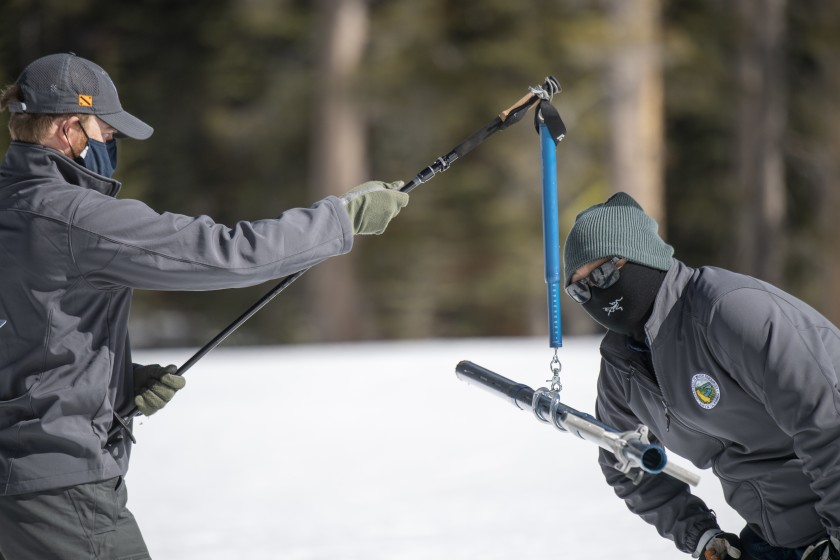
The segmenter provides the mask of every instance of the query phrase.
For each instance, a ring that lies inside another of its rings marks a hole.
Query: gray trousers
[[[126,507],[127,493],[122,476],[108,480],[37,493],[0,497],[0,560],[83,560],[96,559],[119,560],[146,560],[150,557],[138,526],[133,516]]]

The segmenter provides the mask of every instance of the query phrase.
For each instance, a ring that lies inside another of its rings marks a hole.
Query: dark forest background
[[[553,99],[569,130],[558,151],[562,239],[579,211],[620,189],[631,193],[658,221],[676,256],[691,266],[720,265],[776,283],[840,323],[840,73],[840,3],[775,0],[488,0],[459,2],[440,0],[215,0],[209,1],[1,0],[4,33],[0,37],[0,82],[8,85],[33,58],[70,50],[103,66],[116,82],[124,107],[156,128],[150,141],[122,141],[117,176],[124,184],[121,196],[141,199],[159,211],[209,215],[222,224],[275,216],[288,207],[307,206],[328,194],[340,194],[366,179],[409,179],[552,74],[565,90]],[[410,204],[382,236],[357,238],[353,252],[314,268],[238,331],[232,344],[287,343],[400,338],[535,335],[547,333],[542,248],[539,142],[529,118],[496,136],[414,193]],[[274,284],[210,293],[137,292],[132,313],[133,340],[136,346],[198,345],[210,338]],[[564,295],[564,333],[592,333],[595,327]],[[0,133],[0,149],[5,149],[9,135]]]

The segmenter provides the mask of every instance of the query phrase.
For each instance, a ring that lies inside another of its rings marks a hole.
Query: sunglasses
[[[565,292],[577,302],[582,304],[587,302],[591,297],[590,287],[605,289],[610,287],[616,283],[620,277],[619,269],[616,265],[622,258],[616,256],[591,271],[589,275],[565,287]]]

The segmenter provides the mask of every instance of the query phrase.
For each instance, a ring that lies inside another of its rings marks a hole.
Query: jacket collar
[[[663,323],[679,299],[694,273],[695,269],[687,266],[675,258],[674,263],[667,273],[658,292],[651,315],[646,324],[645,329],[649,346],[653,347],[656,338]]]
[[[10,144],[0,168],[0,189],[26,180],[39,179],[63,181],[80,187],[92,189],[109,196],[116,196],[121,187],[121,183],[115,180],[92,172],[54,149],[35,144],[14,141]]]

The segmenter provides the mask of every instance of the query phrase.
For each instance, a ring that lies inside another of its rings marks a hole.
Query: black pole
[[[516,382],[470,361],[465,360],[458,363],[455,370],[457,378],[470,384],[474,384],[483,389],[499,397],[511,400],[512,404],[522,410],[532,410],[536,408],[537,412],[545,418],[549,417],[551,403],[550,399],[541,394],[535,404],[533,401],[535,390],[524,384]],[[583,419],[611,432],[616,432],[616,429],[601,422],[594,417],[562,403],[558,403],[557,408],[559,413],[569,413]]]
[[[423,169],[410,181],[401,188],[401,192],[408,193],[421,184],[427,182],[437,174],[448,169],[452,162],[467,154],[493,134],[521,120],[530,108],[542,98],[532,89],[530,93],[524,96],[510,107],[498,115],[495,119],[479,130],[444,156],[439,157],[433,164]],[[176,375],[182,375],[207,354],[215,348],[262,308],[310,269],[306,268],[286,277],[211,340],[202,347],[177,369]],[[116,423],[112,427],[108,436],[112,436],[122,427],[130,434],[128,423],[132,418],[140,414],[137,408],[133,407],[129,413],[122,417],[115,414]],[[552,76],[548,76],[541,89],[550,96],[560,91],[559,82]]]

